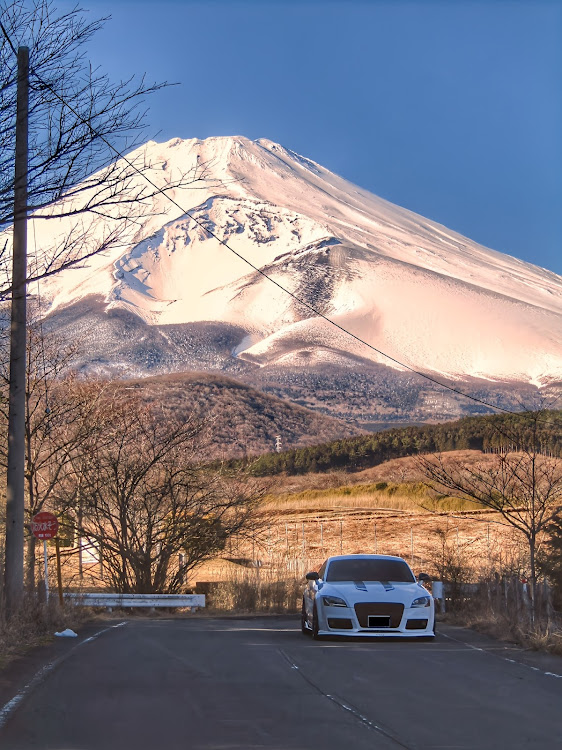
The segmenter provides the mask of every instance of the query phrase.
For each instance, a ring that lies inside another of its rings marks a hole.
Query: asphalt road
[[[521,748],[547,750],[562,748],[562,659],[521,651],[462,629],[443,626],[435,642],[389,641],[315,641],[301,635],[296,618],[193,619],[137,620],[107,630],[91,641],[58,643],[58,660],[0,715],[0,749],[5,750],[245,750],[260,748],[283,750],[435,750],[454,749],[509,750]]]

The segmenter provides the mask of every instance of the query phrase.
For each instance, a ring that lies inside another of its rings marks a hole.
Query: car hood
[[[424,595],[429,596],[429,592],[424,587],[417,583],[369,582],[336,582],[323,584],[320,590],[321,595],[331,595],[343,597],[350,605],[359,602],[385,602],[383,601],[402,603],[409,606],[413,600]]]

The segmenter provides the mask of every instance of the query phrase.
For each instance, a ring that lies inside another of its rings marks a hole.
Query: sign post
[[[33,517],[31,523],[31,532],[37,538],[43,540],[44,562],[44,569],[46,597],[48,602],[49,596],[48,563],[47,544],[47,540],[55,538],[58,532],[59,523],[55,515],[49,512],[40,512]]]
[[[60,551],[59,539],[57,536],[55,539],[56,550],[57,572],[58,591],[59,599],[59,603],[62,608],[64,604],[62,586],[61,556]]]
[[[48,558],[47,545],[47,541],[45,538],[43,541],[44,569],[44,577],[45,589],[46,601],[49,601],[49,588],[48,565]]]

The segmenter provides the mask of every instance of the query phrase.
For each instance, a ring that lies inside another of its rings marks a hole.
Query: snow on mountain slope
[[[242,137],[176,140],[163,143],[150,142],[131,155],[152,165],[150,176],[161,186],[203,164],[210,181],[169,191],[184,212],[160,195],[153,199],[154,213],[128,228],[122,244],[105,255],[94,258],[82,268],[69,270],[44,282],[42,292],[54,311],[91,295],[102,295],[107,309],[125,308],[154,325],[217,321],[234,325],[246,332],[232,353],[262,365],[274,363],[290,366],[300,351],[328,360],[342,356],[393,364],[321,319],[251,268],[203,230],[205,225],[244,257],[299,298],[377,348],[413,367],[457,377],[469,376],[540,383],[562,378],[562,278],[551,272],[485,248],[437,224],[364,191],[309,160],[268,140],[251,141]],[[38,240],[44,248],[69,226],[69,219],[36,222]],[[95,234],[104,232],[104,221],[98,218],[88,219]]]

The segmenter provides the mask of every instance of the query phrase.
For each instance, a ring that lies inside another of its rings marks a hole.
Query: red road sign
[[[40,512],[33,517],[31,524],[31,530],[33,535],[38,539],[45,540],[56,537],[58,530],[59,523],[55,515],[49,512]]]

